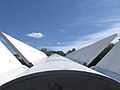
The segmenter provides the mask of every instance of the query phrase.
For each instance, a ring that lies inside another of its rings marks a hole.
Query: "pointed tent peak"
[[[22,66],[22,65],[15,57],[4,45],[0,40],[0,74],[7,72],[18,67]]]
[[[116,33],[107,37],[112,37],[116,38],[118,34]]]
[[[60,56],[61,57],[66,58],[58,54],[53,54],[50,56],[48,56],[54,59],[55,56],[57,60],[58,57],[58,60]]]
[[[109,76],[113,77],[113,78],[118,80],[119,82],[120,80],[120,41],[107,53],[108,54],[103,57],[103,59],[93,68],[96,70]]]
[[[36,49],[18,40],[14,38],[9,35],[4,33],[5,32],[1,32],[0,34],[6,41],[15,51],[24,61],[27,65],[28,66],[30,67],[31,63],[34,65],[38,63],[41,63],[45,61],[47,57],[47,55],[39,50]]]
[[[4,44],[0,41],[0,86],[14,79],[16,78],[14,77],[16,77],[20,74],[24,72],[24,71],[28,69],[28,68],[20,63],[12,53],[8,50]]]
[[[87,66],[101,53],[105,48],[106,47],[108,46],[111,41],[117,37],[117,34],[115,34],[99,41],[88,46],[81,49],[75,51],[65,56],[68,58],[75,61],[76,62],[87,65]]]
[[[120,62],[119,58],[120,60],[119,56],[120,57],[119,53],[120,55],[120,41],[106,54],[108,55],[105,55],[101,61],[96,65],[99,66],[104,67],[102,66],[107,67],[111,67],[110,64],[116,63],[116,64],[120,64],[120,63],[118,63],[116,62]],[[106,63],[111,63],[109,64]],[[112,61],[114,62],[111,62]],[[112,65],[112,67],[113,67],[113,66]],[[115,65],[115,67],[116,67],[116,66]]]
[[[65,61],[73,61],[69,59],[58,54],[52,54],[52,55],[48,57],[47,61],[62,61],[60,60]]]
[[[117,37],[118,34],[116,33],[114,34],[112,35],[116,37]]]

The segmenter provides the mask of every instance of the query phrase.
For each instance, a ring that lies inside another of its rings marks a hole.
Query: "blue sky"
[[[62,50],[66,51],[72,48],[74,48],[78,49],[85,46],[111,35],[115,33],[118,33],[118,40],[120,33],[120,0],[0,0],[0,31],[4,32],[28,44],[36,48],[45,48],[57,50]]]

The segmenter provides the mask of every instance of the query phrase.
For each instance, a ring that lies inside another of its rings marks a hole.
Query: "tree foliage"
[[[47,50],[46,48],[42,48],[41,51],[43,52],[48,56],[52,55],[53,54],[58,54],[62,56],[63,56],[67,55],[62,51],[57,51]]]
[[[75,51],[76,49],[74,47],[73,49],[68,51],[66,54],[66,55]]]
[[[66,53],[62,51],[59,51],[49,50],[46,48],[42,48],[41,51],[43,52],[48,56],[52,55],[53,54],[58,54],[62,56],[64,56],[70,53],[75,51],[77,49],[73,48],[74,49],[70,50]]]

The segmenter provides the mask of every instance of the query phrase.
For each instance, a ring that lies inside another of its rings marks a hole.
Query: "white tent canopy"
[[[79,63],[82,64],[86,64],[87,66],[101,53],[105,48],[106,47],[107,47],[112,40],[116,38],[117,34],[115,34],[113,35],[108,37],[104,39],[93,44],[78,50],[71,53],[66,56],[68,58],[74,60],[74,61]]]
[[[30,62],[31,63],[34,65],[38,63],[41,63],[45,61],[47,57],[46,54],[28,45],[10,36],[2,32],[0,34],[6,41],[15,51],[24,61],[29,67]]]
[[[14,79],[15,79],[15,77],[23,72],[28,69],[28,68],[20,63],[14,56],[4,45],[0,40],[0,85],[4,84],[5,83]]]
[[[107,55],[105,55],[101,61],[95,66],[95,70],[96,70],[103,73],[108,75],[116,79],[119,79],[120,82],[120,42],[119,42],[112,48],[113,49],[109,51]]]

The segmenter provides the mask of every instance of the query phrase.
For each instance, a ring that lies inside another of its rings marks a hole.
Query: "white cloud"
[[[59,31],[64,32],[64,30],[62,29]]]
[[[119,22],[120,21],[120,17],[118,18],[110,17],[110,18],[98,21],[95,23],[106,23],[115,22]]]
[[[107,18],[93,22],[96,26],[97,27],[105,27],[110,28],[114,26],[112,25],[116,25],[115,24],[120,22],[120,17],[109,17]]]
[[[63,42],[61,46],[55,46],[45,47],[47,48],[55,50],[64,50],[62,51],[66,52],[71,49],[74,48],[79,49],[89,45],[98,41],[109,36],[117,33],[118,35],[118,36],[113,42],[119,41],[117,40],[120,39],[120,23],[117,23],[115,24],[109,28],[104,30],[100,32],[99,32],[89,35],[81,37],[79,37],[81,38],[75,41],[69,42],[64,43],[63,45]]]
[[[34,33],[27,34],[28,37],[37,38],[41,38],[45,36],[46,35],[44,35],[41,33],[40,32],[36,33],[32,32]]]
[[[61,45],[61,42],[58,42],[57,45]]]

